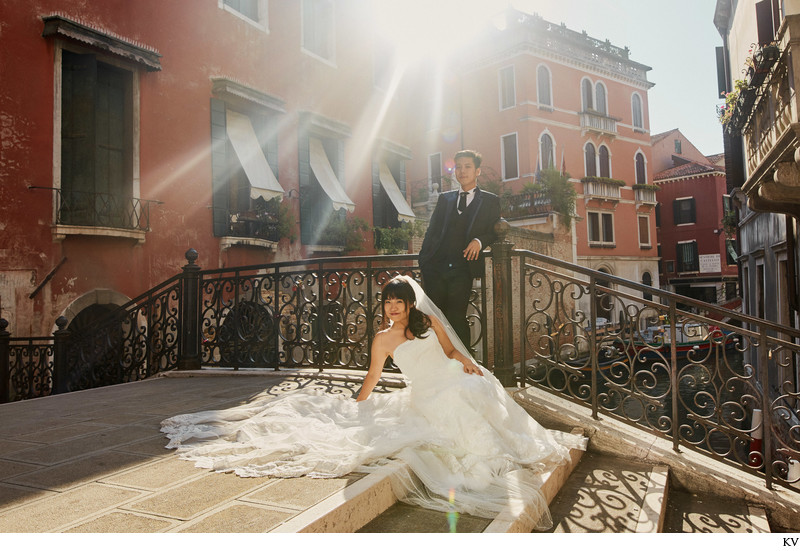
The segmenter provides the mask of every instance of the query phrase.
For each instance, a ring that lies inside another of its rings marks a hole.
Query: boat
[[[691,354],[692,359],[701,359],[711,350],[712,346],[722,346],[726,349],[733,349],[740,339],[728,336],[733,333],[715,326],[694,322],[676,323],[676,355],[678,359],[684,359]],[[668,322],[654,326],[648,327],[639,333],[643,339],[631,341],[632,354],[644,359],[669,358],[671,353],[671,326]]]

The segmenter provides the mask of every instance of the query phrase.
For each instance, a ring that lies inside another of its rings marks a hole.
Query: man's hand
[[[481,251],[481,244],[477,239],[473,239],[464,250],[463,253],[464,258],[469,261],[477,259]]]

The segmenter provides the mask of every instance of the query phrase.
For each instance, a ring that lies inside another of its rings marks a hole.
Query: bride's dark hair
[[[425,338],[424,334],[431,326],[431,321],[429,316],[417,309],[415,305],[416,298],[413,287],[405,280],[401,278],[395,277],[383,286],[382,293],[382,303],[383,325],[385,327],[389,324],[385,312],[384,304],[387,299],[398,299],[403,301],[408,308],[408,324],[406,331],[411,333],[416,338]]]

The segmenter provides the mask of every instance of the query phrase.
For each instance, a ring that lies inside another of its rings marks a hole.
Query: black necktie
[[[458,209],[459,213],[463,213],[466,210],[467,206],[467,198],[468,192],[460,192],[460,196],[458,205]]]

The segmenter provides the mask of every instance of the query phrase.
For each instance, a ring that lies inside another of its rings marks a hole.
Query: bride
[[[162,430],[170,438],[167,448],[177,448],[182,458],[195,461],[196,466],[245,476],[310,477],[339,477],[361,466],[375,464],[392,456],[406,462],[413,474],[396,475],[392,482],[396,494],[408,503],[446,512],[454,510],[492,519],[512,503],[523,504],[530,517],[539,519],[538,529],[550,527],[549,511],[540,490],[541,475],[569,459],[569,448],[586,448],[586,438],[544,429],[521,408],[489,371],[475,363],[442,314],[413,279],[397,275],[382,290],[383,321],[389,327],[377,333],[372,345],[370,366],[357,400],[311,391],[298,391],[224,410],[179,415],[162,421]],[[386,394],[371,395],[387,358],[391,357],[407,379],[407,388]]]

